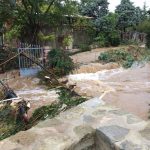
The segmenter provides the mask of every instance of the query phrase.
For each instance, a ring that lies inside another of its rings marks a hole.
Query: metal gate
[[[19,55],[19,63],[20,75],[23,76],[33,76],[37,74],[41,69],[40,66],[36,65],[33,61],[37,61],[42,65],[43,65],[43,61],[44,57],[43,56],[44,52],[42,47],[39,46],[41,45],[33,45],[23,44],[21,43],[19,48],[18,49],[18,53],[24,52],[22,53],[24,53],[29,57],[32,59],[33,60],[31,60],[26,57],[22,55]]]

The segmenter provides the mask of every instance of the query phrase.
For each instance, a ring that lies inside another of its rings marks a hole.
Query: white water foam
[[[83,80],[81,81],[85,80],[83,81],[87,80],[85,81],[92,80],[105,80],[111,77],[124,71],[126,71],[122,68],[117,69],[105,70],[94,73],[84,73],[72,75],[69,75],[68,78],[70,80],[76,81],[80,81]]]

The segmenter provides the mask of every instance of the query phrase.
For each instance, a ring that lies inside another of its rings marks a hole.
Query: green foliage
[[[25,128],[24,124],[23,124],[20,122],[19,121],[16,125],[15,115],[13,115],[13,113],[15,114],[14,108],[9,105],[5,105],[2,107],[0,107],[0,140],[2,140],[12,135],[13,135],[22,130],[24,130],[24,126]]]
[[[101,53],[98,59],[103,62],[106,63],[112,62],[116,62],[120,64],[125,68],[128,68],[132,66],[132,65],[135,61],[137,62],[146,61],[150,61],[150,51],[147,49],[142,49],[136,46],[130,46],[126,49],[128,50],[121,49],[117,50],[112,50]]]
[[[46,35],[45,35],[41,32],[39,32],[38,35],[39,40],[42,41],[47,41],[48,42],[56,40],[55,39],[55,35],[54,34]]]
[[[65,110],[78,105],[86,101],[86,99],[79,96],[75,93],[70,91],[69,89],[64,88],[60,88],[58,92],[57,93],[59,96],[59,102],[51,105],[45,106],[43,106],[35,110],[32,116],[31,120],[35,120],[33,119],[36,118],[39,120],[45,120],[48,116],[48,118],[52,118],[59,114],[61,111],[65,111],[61,109],[65,103],[65,108],[62,108],[65,109]]]
[[[2,63],[13,56],[17,53],[17,49],[15,48],[10,48],[12,49],[8,48],[6,49],[0,49],[0,63]],[[17,69],[19,68],[18,57],[14,58],[11,62],[9,62],[6,64],[1,67],[6,71],[6,70]]]
[[[127,68],[131,67],[134,61],[134,57],[128,52],[124,50],[120,49],[121,50],[113,50],[101,53],[98,59],[101,61],[102,61],[106,63],[113,62],[117,62],[122,64],[123,66],[123,67]]]
[[[54,69],[56,75],[57,74],[59,76],[67,75],[68,74],[74,69],[74,64],[72,60],[69,56],[64,50],[58,49],[52,49],[48,54],[48,66],[53,69]]]
[[[74,92],[73,92],[68,89],[64,88],[60,88],[58,92],[57,92],[59,96],[59,102],[47,106],[43,106],[39,108],[38,108],[33,112],[32,116],[29,121],[29,124],[25,126],[22,121],[18,122],[17,123],[14,115],[12,115],[12,113],[14,110],[14,108],[8,105],[4,106],[5,107],[0,107],[0,140],[2,140],[10,136],[15,134],[20,131],[22,131],[28,129],[37,124],[40,120],[44,120],[47,118],[52,118],[59,114],[60,112],[70,108],[78,105],[86,101],[86,99],[78,95]],[[63,108],[64,106],[65,103],[65,108]]]
[[[121,4],[117,6],[116,10],[115,11],[118,15],[118,28],[123,31],[127,30],[125,29],[129,27],[133,27],[135,26],[140,22],[142,17],[142,13],[139,7],[137,9],[130,0],[121,0]]]
[[[22,26],[20,24],[19,26],[15,26],[8,31],[6,32],[5,36],[7,41],[10,41],[14,39],[19,38]]]
[[[142,11],[142,21],[143,21],[149,18],[150,13],[150,9],[148,12],[147,10],[147,6],[145,1],[144,4]]]
[[[0,3],[0,24],[1,22],[3,26],[5,22],[9,20],[9,19],[14,17],[15,13],[13,10],[14,10],[14,6],[16,6],[9,0],[1,0]]]
[[[87,16],[97,18],[102,17],[106,15],[107,15],[108,11],[108,4],[109,4],[107,0],[81,0],[81,5],[80,10],[82,14]]]
[[[101,34],[99,36],[95,38],[95,40],[97,43],[99,47],[103,47],[107,46],[107,39],[103,36],[105,35]]]
[[[137,42],[133,40],[129,40],[125,39],[127,40],[121,40],[121,43],[119,44],[127,46],[128,45],[138,45],[138,42]]]
[[[48,118],[52,118],[56,116],[58,114],[59,110],[61,107],[61,105],[57,104],[51,104],[53,105],[43,106],[41,107],[36,109],[32,115],[31,121],[32,120],[34,120],[34,118],[38,118],[38,120],[45,120],[48,116]]]
[[[114,30],[114,31],[106,33],[98,34],[100,35],[96,38],[95,39],[95,40],[98,44],[99,47],[103,47],[114,46],[118,46],[120,43],[120,36],[118,32],[119,31]]]
[[[149,49],[150,47],[150,33],[147,33],[146,40],[146,45]]]
[[[93,24],[95,28],[96,26],[96,30],[100,31],[102,26],[101,24],[103,21],[103,17],[107,15],[108,13],[108,4],[109,4],[107,0],[81,0],[80,10],[81,14],[86,16],[93,17]]]
[[[120,37],[119,32],[114,30],[114,31],[111,32],[108,36],[108,41],[109,41],[111,46],[116,46],[120,45]]]
[[[63,45],[66,46],[70,46],[70,45],[73,41],[73,40],[72,36],[68,35],[70,36],[65,37],[63,41]]]
[[[74,92],[71,92],[69,89],[61,88],[59,92],[58,91],[60,103],[67,105],[67,108],[71,108],[72,107],[80,104],[84,102],[85,100],[86,102],[86,99],[78,95]]]
[[[124,64],[122,64],[124,68],[130,68],[132,65],[134,61],[134,57],[132,55],[128,55],[126,58],[126,60],[122,63]]]
[[[78,3],[73,0],[67,1],[69,0],[63,0],[63,4],[62,1],[54,0],[40,0],[38,1],[34,0],[16,1],[15,5],[10,2],[12,1],[8,0],[3,0],[1,1],[0,10],[0,22],[4,25],[6,22],[9,23],[9,29],[11,26],[11,30],[7,32],[9,33],[8,38],[13,38],[17,33],[17,38],[18,36],[21,41],[25,42],[34,43],[34,44],[38,43],[40,39],[38,35],[40,31],[42,31],[43,28],[48,25],[57,27],[58,25],[62,24],[62,21],[68,21],[65,17],[65,15],[72,15],[76,13],[78,9],[77,8],[77,4]],[[52,37],[47,36],[46,38],[45,36],[41,39],[46,40],[48,40],[52,38]],[[21,24],[21,30],[19,29],[18,31],[16,30]]]
[[[148,20],[150,19],[146,20],[141,23],[137,26],[137,30],[141,32],[149,33],[150,31],[150,20]]]
[[[32,116],[31,120],[35,119],[33,118],[38,118],[38,120],[45,120],[48,116],[48,118],[52,118],[59,114],[64,103],[66,106],[65,110],[66,109],[70,108],[77,105],[78,105],[83,102],[87,100],[86,99],[76,95],[77,94],[72,92],[68,89],[62,88],[61,87],[57,93],[59,96],[59,101],[58,103],[46,106],[43,106],[35,110]]]
[[[85,44],[81,44],[79,47],[80,51],[82,52],[91,51],[91,47],[89,45]]]
[[[146,20],[141,23],[137,26],[137,30],[141,32],[145,32],[147,34],[146,39],[146,44],[149,49],[150,47],[150,19],[149,19],[147,20]]]
[[[116,29],[117,19],[118,16],[117,15],[113,13],[109,13],[109,14],[103,17],[103,21],[101,23],[101,30],[98,35],[95,39],[95,40],[97,43],[99,47],[110,46],[118,46],[120,43],[120,38],[119,31]]]

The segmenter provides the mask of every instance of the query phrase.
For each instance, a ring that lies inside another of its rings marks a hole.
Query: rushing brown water
[[[111,63],[103,65],[99,63],[90,63],[87,65],[83,65],[78,68],[79,69],[74,70],[73,74],[88,73],[95,73],[99,71],[106,70],[115,69],[119,67],[120,66],[116,63]]]
[[[126,70],[121,68],[116,64],[112,64],[114,63],[104,65],[96,63],[89,63],[91,64],[81,66],[80,68],[74,71],[74,74],[69,76],[69,84],[76,83],[75,91],[80,94],[85,96],[92,97],[101,97],[107,104],[114,105],[134,114],[144,119],[148,119],[148,112],[150,108],[149,106],[150,102],[150,64],[146,64],[145,66],[131,68]],[[18,76],[18,71],[14,71],[9,73],[3,74],[0,75],[0,79],[9,79],[7,82],[12,89],[14,89],[18,96],[31,100],[32,109],[31,112],[35,109],[39,107],[44,105],[51,104],[52,102],[57,100],[57,95],[55,91],[47,91],[42,87],[38,85],[39,80],[35,78],[22,78]]]
[[[54,102],[58,101],[58,96],[55,90],[47,90],[44,86],[40,85],[39,84],[39,79],[34,77],[20,77],[19,75],[19,71],[14,71],[16,70],[1,74],[0,75],[0,79],[5,81],[4,82],[4,83],[8,84],[10,88],[12,88],[18,96],[26,100],[29,100],[31,104],[31,109],[29,111],[29,116],[31,116],[35,109],[36,109],[43,106],[52,104]]]
[[[115,69],[110,69],[113,68],[117,68],[115,67],[107,67],[107,70],[101,70],[98,72],[91,73],[91,72],[88,65],[88,69],[84,69],[87,70],[85,71],[90,70],[89,73],[82,73],[74,75],[70,75],[69,77],[69,81],[70,83],[75,82],[77,85],[75,89],[80,94],[92,97],[96,97],[98,96],[102,98],[105,102],[109,104],[114,105],[134,114],[137,115],[143,119],[148,119],[148,114],[150,107],[149,108],[150,100],[150,64],[146,64],[146,65],[136,67],[129,69],[126,70],[121,68]],[[97,69],[97,64],[96,67]]]

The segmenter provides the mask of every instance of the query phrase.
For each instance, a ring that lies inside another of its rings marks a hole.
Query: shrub
[[[72,36],[68,35],[70,36],[65,37],[63,41],[63,45],[66,46],[72,45],[70,44],[74,41],[73,40]]]
[[[134,61],[134,60],[133,56],[129,55],[126,57],[126,61],[123,62],[123,67],[126,68],[130,68],[132,65]]]
[[[146,45],[149,49],[150,47],[150,30],[148,34],[147,32],[146,41]]]
[[[126,45],[124,46],[129,45],[138,45],[139,43],[137,41],[124,39],[125,40],[121,40],[120,44],[122,45]]]
[[[141,32],[145,32],[147,34],[146,39],[146,44],[149,49],[150,47],[150,20],[146,19],[148,20],[146,20],[140,24],[139,25],[137,28],[137,30]]]
[[[69,90],[70,89],[60,88],[58,92],[57,93],[59,96],[59,102],[51,105],[45,106],[43,106],[35,110],[32,116],[31,120],[34,120],[34,118],[38,118],[38,120],[45,120],[48,116],[48,118],[52,118],[54,117],[61,112],[62,109],[61,109],[64,103],[66,106],[65,110],[78,105],[86,101],[86,99],[82,97],[77,95],[76,93]]]
[[[67,105],[68,108],[70,108],[74,106],[78,105],[84,102],[85,100],[86,102],[86,98],[84,98],[80,96],[74,92],[69,90],[70,89],[61,88],[59,92],[58,91],[60,103]]]
[[[99,60],[105,62],[105,63],[114,62],[121,62],[122,66],[126,68],[127,68],[131,67],[134,61],[134,57],[128,52],[124,50],[120,49],[122,50],[113,50],[101,53],[99,57],[98,58]]]
[[[109,41],[111,45],[112,46],[116,46],[120,45],[120,36],[118,32],[116,31],[112,31],[114,32],[111,32],[108,36]]]
[[[72,60],[66,52],[60,49],[52,49],[48,54],[48,67],[52,68],[53,69],[54,69],[56,75],[61,76],[69,74],[71,70],[72,71],[74,68],[74,64]]]
[[[89,45],[85,44],[81,44],[79,47],[80,51],[82,52],[91,51],[91,47]]]
[[[116,46],[120,45],[120,36],[118,32],[116,31],[112,31],[104,34],[99,34],[99,36],[95,38],[95,41],[98,43],[99,47],[105,47],[112,46]]]
[[[95,38],[95,40],[98,44],[99,47],[105,47],[106,46],[108,42],[107,42],[105,37],[103,36],[105,35],[100,34],[99,36]]]
[[[45,41],[49,42],[47,41],[51,42],[49,41],[54,41],[56,37],[55,36],[54,34],[46,35],[45,35],[41,32],[39,32],[38,35],[39,40],[41,41]]]
[[[41,107],[36,109],[33,114],[31,120],[34,120],[34,118],[38,118],[40,120],[45,120],[47,116],[50,118],[55,117],[58,113],[58,111],[61,106],[58,104],[51,104],[53,105],[43,106]]]

